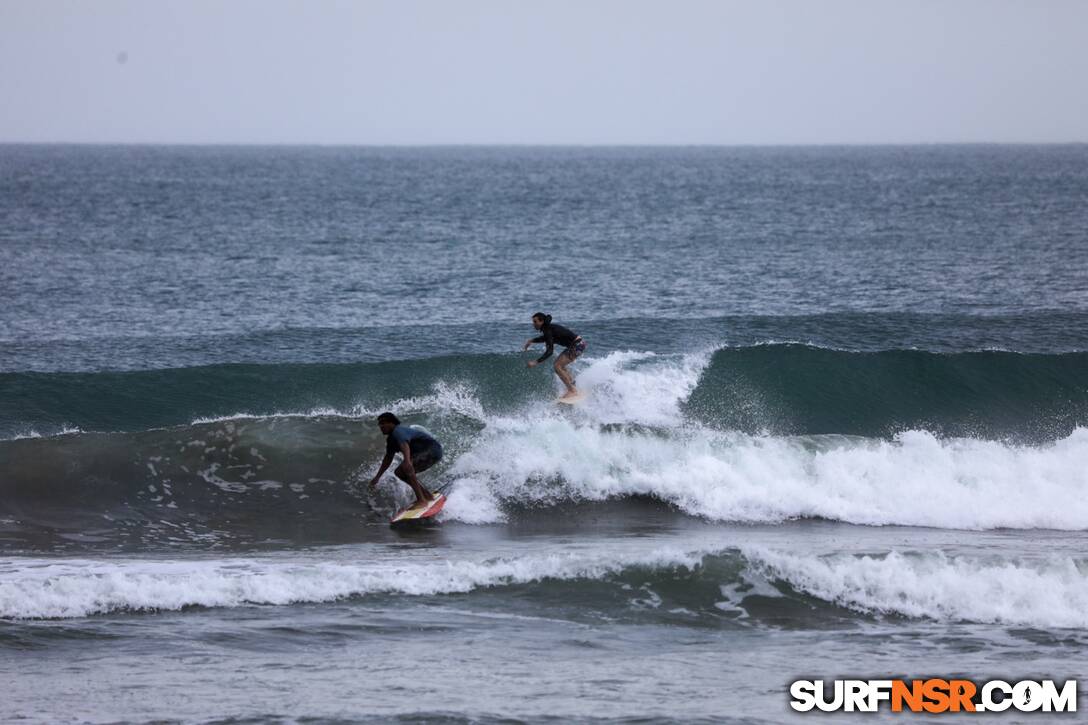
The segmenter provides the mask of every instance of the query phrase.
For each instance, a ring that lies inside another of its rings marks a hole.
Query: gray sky
[[[727,1],[550,0],[537,2],[474,0],[327,1],[0,0],[0,141],[385,144],[490,143],[721,144],[1088,141],[1088,0],[855,0]]]

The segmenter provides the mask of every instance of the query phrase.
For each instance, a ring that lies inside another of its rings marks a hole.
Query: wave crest
[[[532,586],[538,596],[513,600],[530,607],[577,597],[579,618],[597,610],[611,618],[689,625],[760,627],[841,625],[853,621],[890,616],[936,621],[1082,629],[1088,624],[1088,562],[1060,555],[1006,557],[951,554],[941,550],[824,554],[753,547],[739,549],[708,544],[696,549],[612,541],[545,552],[514,550],[495,558],[477,554],[442,560],[401,550],[395,556],[361,557],[350,549],[327,550],[318,558],[267,556],[188,561],[37,559],[0,560],[0,619],[76,618],[121,611],[174,611],[190,607],[232,607],[327,602],[348,598],[486,596],[490,590]],[[552,616],[564,616],[552,606]]]

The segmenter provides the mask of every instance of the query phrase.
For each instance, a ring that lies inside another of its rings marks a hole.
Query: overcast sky
[[[381,144],[492,143],[561,144],[737,144],[1088,141],[1088,0],[869,0],[721,1],[545,0],[534,2],[471,0],[322,1],[0,0],[0,141]]]

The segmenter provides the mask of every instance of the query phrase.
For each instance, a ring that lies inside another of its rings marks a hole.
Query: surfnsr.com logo
[[[816,709],[826,712],[876,712],[886,703],[892,712],[933,713],[956,712],[1001,712],[1011,709],[1022,712],[1077,712],[1077,681],[1069,680],[1059,686],[1052,680],[1008,682],[1001,680],[990,680],[979,685],[969,680],[932,678],[924,680],[834,680],[830,688],[821,680],[797,680],[790,685],[791,706],[795,711],[806,712]]]

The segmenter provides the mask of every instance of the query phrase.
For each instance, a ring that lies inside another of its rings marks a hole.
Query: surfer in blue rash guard
[[[386,452],[379,469],[369,485],[373,488],[391,464],[396,453],[401,453],[403,461],[394,471],[395,476],[410,487],[416,496],[415,505],[421,505],[434,499],[435,495],[421,485],[416,475],[426,470],[442,459],[443,452],[441,444],[421,427],[404,425],[392,412],[384,412],[378,416],[378,426],[387,439]]]
[[[580,393],[575,386],[574,379],[567,366],[579,357],[586,349],[586,341],[567,328],[552,322],[552,316],[537,311],[532,317],[533,327],[542,334],[524,343],[523,350],[528,350],[530,346],[536,343],[543,343],[547,346],[542,356],[536,360],[526,363],[530,369],[547,360],[552,354],[555,343],[562,346],[566,349],[557,356],[554,366],[555,372],[568,390],[560,399],[568,399],[576,396]]]

